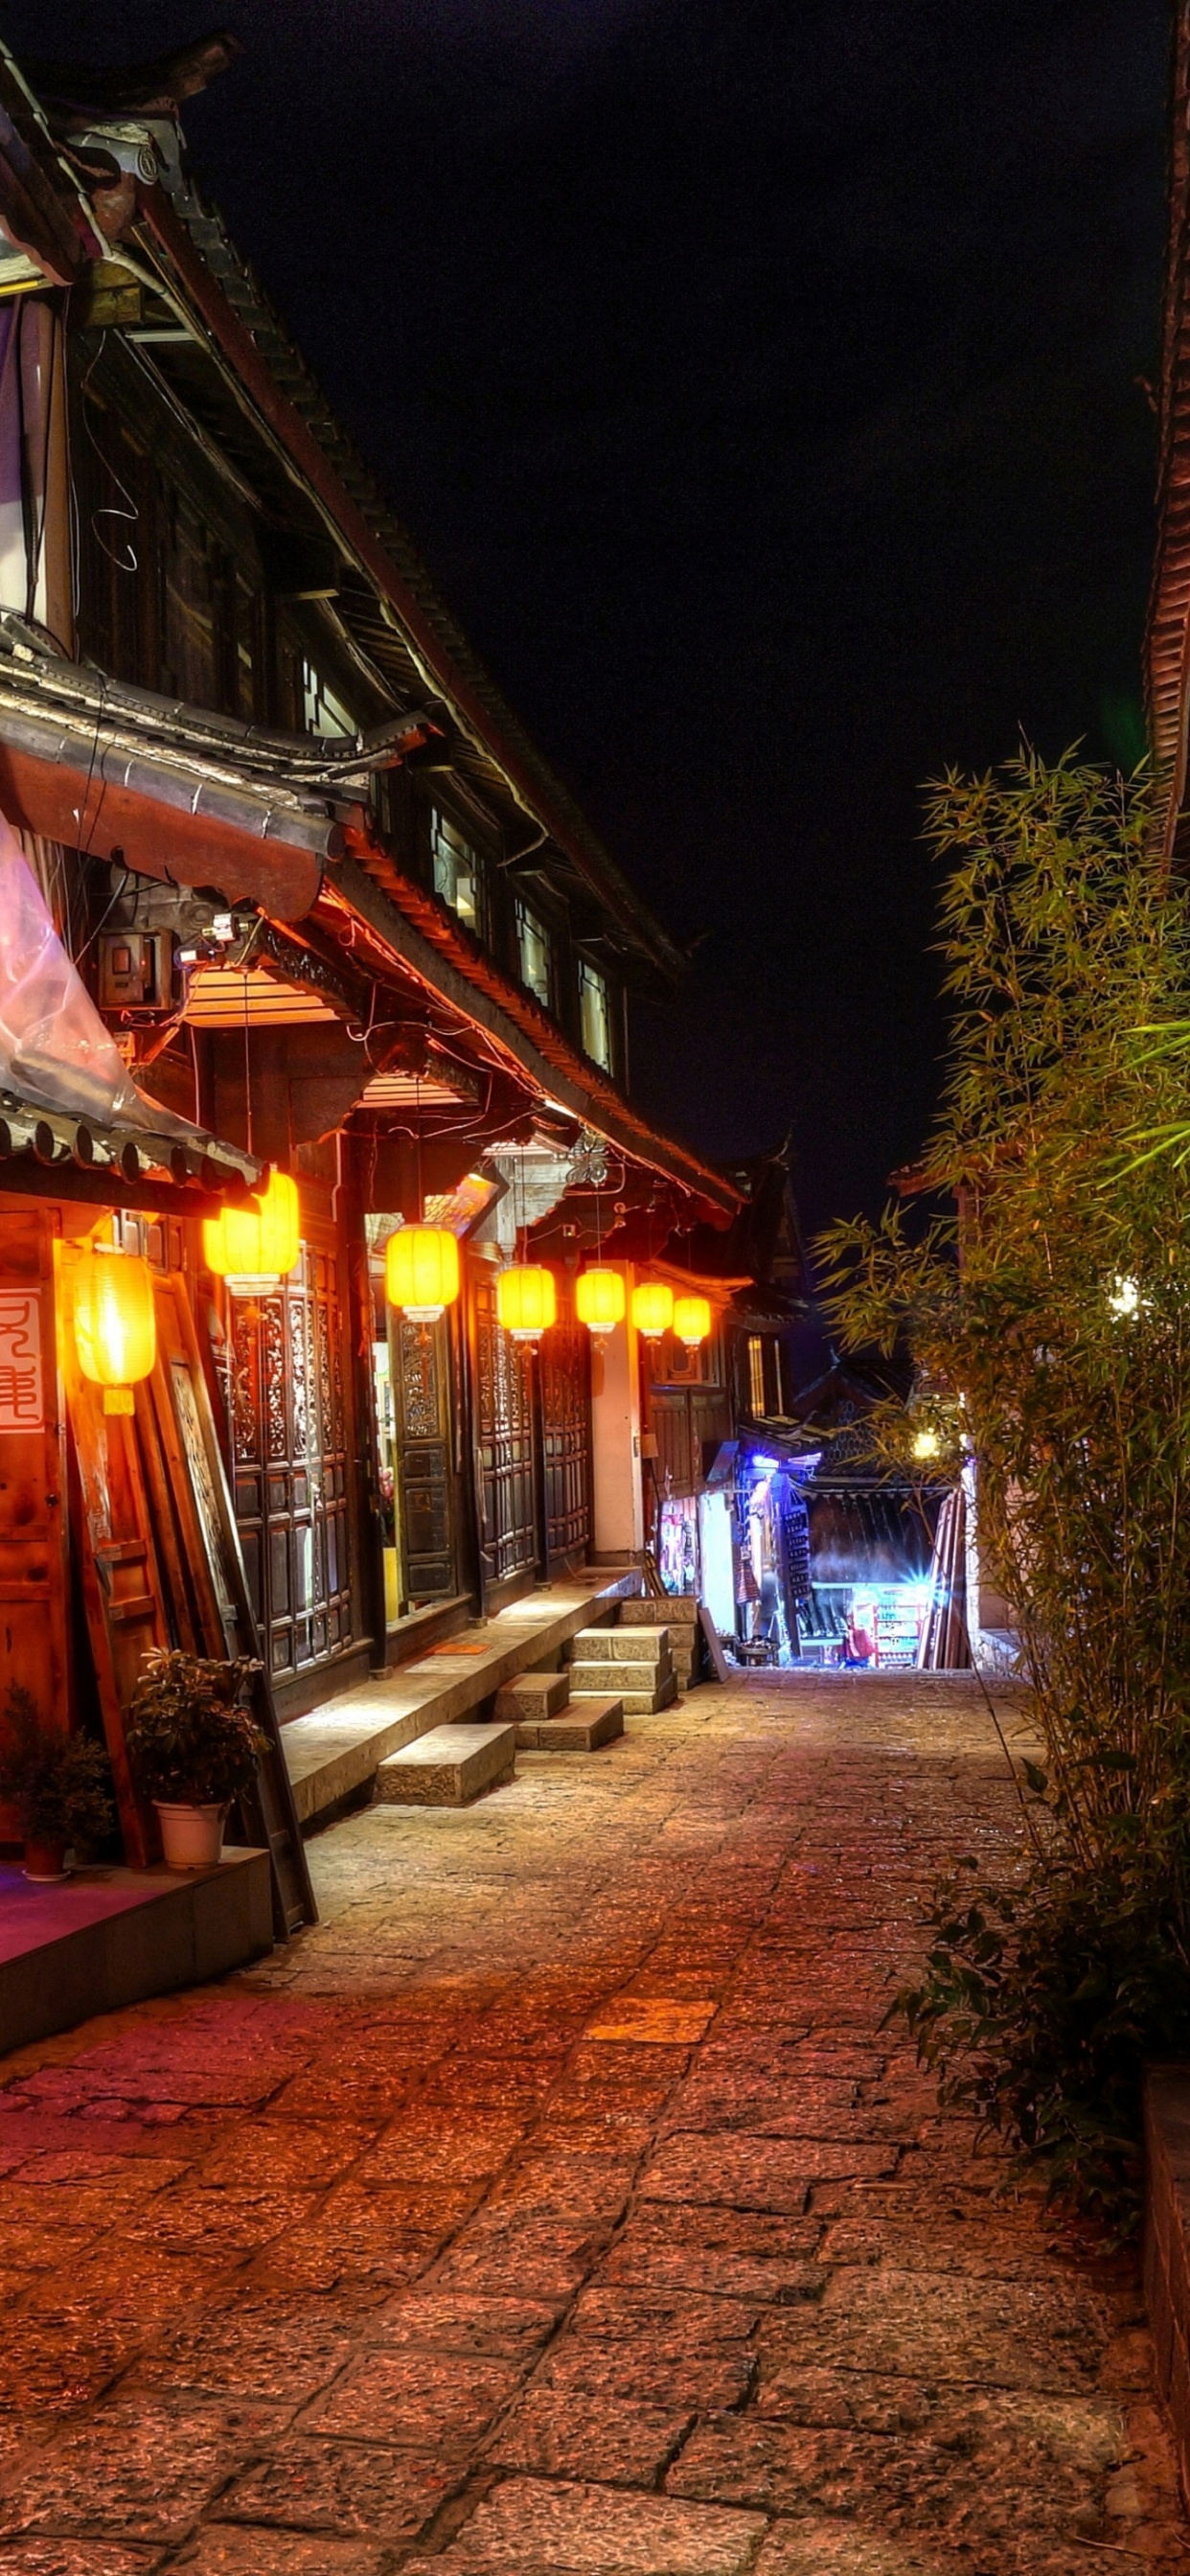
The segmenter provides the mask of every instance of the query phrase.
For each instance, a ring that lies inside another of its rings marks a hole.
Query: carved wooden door
[[[342,1653],[357,1635],[348,1539],[348,1425],[345,1399],[341,1262],[335,1248],[305,1241],[293,1275],[269,1296],[231,1296],[228,1346],[229,1402],[235,1507],[251,1596],[271,1678],[282,1682]]]
[[[481,1569],[485,1591],[535,1569],[538,1556],[531,1357],[523,1345],[514,1342],[497,1321],[494,1278],[484,1265],[473,1268],[472,1298],[474,1403],[480,1516]]]
[[[547,1565],[572,1569],[586,1562],[591,1533],[591,1373],[589,1329],[574,1318],[571,1302],[559,1282],[559,1318],[540,1346],[539,1374]]]
[[[449,1325],[445,1318],[432,1325],[419,1325],[390,1310],[390,1362],[397,1453],[398,1531],[405,1597],[412,1607],[447,1598],[457,1591],[453,1496]]]

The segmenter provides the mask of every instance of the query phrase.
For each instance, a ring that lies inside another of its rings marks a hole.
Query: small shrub
[[[225,1804],[250,1789],[267,1742],[242,1702],[246,1686],[260,1665],[249,1660],[221,1661],[198,1658],[177,1650],[153,1654],[131,1700],[126,1721],[126,1747],[139,1784],[148,1797],[176,1803]]]
[[[44,1727],[32,1696],[21,1684],[12,1683],[6,1693],[0,1737],[0,1799],[16,1808],[25,1839],[90,1845],[100,1843],[115,1829],[115,1813],[110,1794],[110,1768],[104,1749],[85,1736],[50,1733]]]

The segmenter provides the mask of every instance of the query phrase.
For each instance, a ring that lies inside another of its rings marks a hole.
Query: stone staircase
[[[675,1698],[678,1684],[673,1665],[668,1628],[655,1623],[651,1624],[592,1628],[579,1631],[573,1641],[569,1681],[572,1701],[585,1701],[614,1690],[621,1696],[624,1713],[636,1716],[658,1713]]]
[[[550,1673],[523,1673],[501,1691],[496,1702],[496,1719],[514,1727],[516,1747],[527,1750],[594,1751],[624,1734],[625,1701],[613,1692],[596,1692],[574,1704],[571,1672],[564,1669]],[[589,1633],[601,1635],[609,1632],[599,1630]]]
[[[629,1627],[649,1628],[663,1622],[669,1636],[672,1665],[679,1690],[685,1692],[696,1685],[695,1677],[698,1660],[698,1596],[667,1596],[663,1601],[649,1596],[623,1599],[618,1606],[618,1626],[622,1629]]]
[[[693,1684],[697,1643],[697,1601],[685,1597],[676,1599],[625,1598],[613,1606],[610,1623],[583,1628],[573,1637],[571,1662],[552,1670],[525,1670],[506,1682],[496,1696],[493,1720],[480,1724],[446,1723],[418,1737],[379,1763],[374,1794],[383,1803],[464,1806],[513,1778],[515,1751],[595,1752],[624,1735],[624,1717],[657,1714]]]

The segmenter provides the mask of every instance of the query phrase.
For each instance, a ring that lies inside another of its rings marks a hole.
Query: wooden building
[[[218,36],[167,60],[121,72],[45,71],[0,55],[0,810],[37,864],[58,929],[143,1101],[195,1140],[168,1181],[89,1197],[95,1223],[134,1224],[199,1372],[234,1511],[236,1543],[276,1711],[283,1722],[408,1652],[434,1611],[446,1627],[587,1561],[630,1562],[654,1535],[658,1479],[695,1481],[732,1408],[726,1358],[754,1269],[741,1268],[753,1182],[711,1168],[640,1115],[628,1085],[628,996],[664,997],[685,956],[644,908],[474,656],[188,165],[178,111],[237,50]],[[233,1194],[269,1165],[298,1184],[301,1252],[279,1285],[244,1290],[208,1267],[199,1213],[218,1195],[211,1139],[225,1139]],[[663,1381],[641,1365],[631,1318],[597,1345],[575,1311],[576,1278],[595,1255],[624,1275],[701,1282],[719,1328]],[[463,1290],[438,1321],[411,1320],[384,1293],[386,1243],[423,1216],[459,1240]],[[549,1262],[559,1316],[535,1348],[511,1338],[497,1318],[497,1278],[513,1262]],[[64,1243],[71,1229],[17,1133],[2,1130],[0,1181],[40,1208],[43,1244]],[[96,1582],[85,1512],[56,1580],[67,1625],[72,1587]],[[157,1631],[180,1639],[184,1625],[160,1568],[151,1586]],[[19,1270],[16,1221],[0,1214],[0,1296]],[[153,1395],[141,1389],[129,1441],[145,1472]],[[32,1657],[38,1693],[58,1707],[56,1670]]]

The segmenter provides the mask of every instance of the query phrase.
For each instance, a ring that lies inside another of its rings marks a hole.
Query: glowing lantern
[[[937,1430],[923,1429],[916,1434],[913,1440],[912,1449],[914,1458],[920,1461],[926,1461],[940,1455],[941,1443]]]
[[[556,1291],[553,1273],[546,1267],[517,1264],[497,1276],[497,1313],[501,1325],[518,1341],[533,1342],[554,1323],[556,1314]]]
[[[133,1387],[150,1375],[155,1364],[157,1340],[152,1277],[145,1259],[106,1247],[93,1246],[80,1257],[74,1278],[74,1328],[79,1365],[85,1378],[102,1388],[104,1414],[129,1415],[134,1413]]]
[[[708,1338],[711,1328],[711,1309],[708,1299],[699,1295],[685,1295],[675,1299],[673,1311],[673,1332],[692,1351]]]
[[[271,1290],[295,1267],[300,1247],[300,1208],[297,1186],[290,1176],[274,1170],[263,1191],[254,1195],[245,1206],[225,1206],[218,1217],[203,1222],[203,1255],[207,1268],[241,1293]]]
[[[422,1224],[404,1225],[388,1238],[386,1249],[386,1289],[389,1302],[414,1322],[430,1323],[439,1319],[447,1306],[458,1300],[460,1285],[459,1243],[455,1235],[447,1228]]]
[[[595,1267],[582,1272],[576,1283],[575,1301],[578,1318],[588,1326],[595,1336],[609,1333],[623,1319],[626,1309],[626,1293],[622,1274],[614,1269]]]
[[[657,1340],[673,1322],[674,1302],[672,1289],[665,1283],[644,1283],[634,1289],[632,1297],[632,1321],[637,1331],[648,1340]]]

